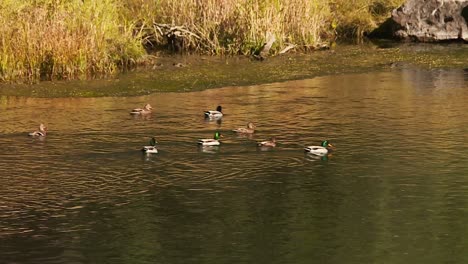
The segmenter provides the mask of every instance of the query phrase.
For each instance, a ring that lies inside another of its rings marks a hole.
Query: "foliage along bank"
[[[360,37],[386,18],[393,8],[401,4],[402,0],[356,0],[352,1],[332,0],[296,0],[292,1],[268,0],[115,0],[90,1],[84,0],[0,0],[0,80],[5,81],[25,80],[30,81],[60,79],[88,78],[97,75],[112,74],[144,62],[147,58],[148,51],[171,48],[175,48],[179,51],[188,51],[207,54],[240,54],[249,55],[258,50],[265,43],[267,34],[275,36],[271,52],[277,52],[291,44],[301,50],[312,49],[323,43],[341,37]],[[161,31],[161,25],[177,26],[184,35],[181,42],[175,42]]]

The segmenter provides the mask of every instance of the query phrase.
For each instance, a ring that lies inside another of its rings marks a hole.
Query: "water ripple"
[[[466,158],[468,109],[466,105],[467,89],[443,86],[460,83],[437,78],[436,87],[416,87],[398,72],[369,75],[350,75],[249,87],[232,87],[193,93],[152,95],[128,98],[32,99],[24,101],[12,98],[5,108],[8,114],[1,116],[0,141],[0,239],[46,240],[67,241],[66,250],[74,250],[74,239],[93,237],[110,223],[112,230],[107,235],[109,241],[133,231],[152,235],[175,226],[181,229],[178,235],[193,234],[191,225],[186,231],[184,219],[197,220],[202,223],[228,215],[237,219],[231,222],[257,229],[251,222],[271,223],[273,221],[255,218],[259,211],[272,209],[268,216],[286,215],[284,219],[275,218],[279,226],[293,225],[287,221],[304,214],[302,221],[313,226],[323,220],[318,214],[335,222],[347,219],[354,223],[361,222],[361,218],[384,207],[394,213],[421,207],[440,212],[441,219],[454,210],[463,210],[458,200],[466,200],[467,172]],[[329,139],[337,149],[325,158],[304,154],[303,146],[318,145],[323,139]],[[127,111],[147,102],[155,106],[155,112],[147,118],[132,118]],[[216,130],[224,135],[218,148],[200,148],[196,143],[199,138],[211,138]],[[215,108],[220,103],[226,113],[221,122],[210,122],[203,118],[203,110]],[[51,133],[44,139],[29,138],[26,133],[36,128],[39,122],[47,123]],[[244,125],[250,121],[257,123],[257,132],[250,136],[234,134],[231,130]],[[154,155],[143,154],[139,149],[149,143],[150,136],[157,136],[159,153]],[[61,263],[56,258],[30,251],[29,257],[36,263]],[[259,149],[255,142],[269,139],[276,135],[278,146],[272,149]],[[3,257],[17,255],[18,247],[4,247]],[[50,251],[60,246],[43,243],[42,250]],[[434,202],[432,197],[445,197]],[[354,215],[359,215],[359,220],[351,219]]]

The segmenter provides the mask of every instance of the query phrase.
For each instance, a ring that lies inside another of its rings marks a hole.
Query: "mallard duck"
[[[32,132],[28,134],[29,136],[38,137],[45,137],[46,135],[47,127],[43,124],[41,123],[39,127],[39,130]]]
[[[260,142],[257,143],[257,146],[262,147],[276,147],[276,139],[277,138],[273,137],[268,141],[264,141]]]
[[[146,104],[143,108],[139,108],[133,109],[130,113],[130,114],[135,115],[139,115],[150,114],[152,109],[153,109],[150,104]]]
[[[198,144],[204,146],[216,146],[220,145],[219,139],[223,136],[218,132],[215,132],[214,137],[213,139],[200,139],[198,140]]]
[[[222,108],[223,107],[219,106],[216,109],[216,110],[205,111],[204,114],[205,118],[214,119],[218,119],[222,117],[223,117]]]
[[[238,128],[233,130],[234,132],[244,134],[253,134],[255,132],[255,128],[256,128],[255,124],[251,122],[249,122],[246,127]]]
[[[149,154],[158,153],[158,151],[156,147],[156,145],[157,141],[156,141],[155,137],[152,137],[150,141],[150,146],[145,146],[140,150],[143,152]]]
[[[328,154],[334,147],[332,144],[330,144],[328,140],[324,140],[323,142],[322,140],[321,146],[308,146],[304,148],[304,150],[307,154],[308,153],[316,155],[320,155],[320,156]]]

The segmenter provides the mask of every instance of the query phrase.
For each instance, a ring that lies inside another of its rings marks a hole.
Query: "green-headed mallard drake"
[[[158,153],[158,151],[156,147],[157,142],[155,138],[156,137],[152,137],[150,141],[150,142],[149,146],[145,146],[141,149],[143,153],[151,154]]]
[[[257,146],[262,147],[276,147],[276,138],[274,137],[273,136],[270,140],[266,141],[262,141],[257,143]]]
[[[223,117],[222,108],[220,105],[218,106],[217,106],[216,110],[205,111],[204,114],[205,118],[214,119],[218,119],[222,117]]]
[[[139,108],[133,109],[130,113],[130,114],[135,115],[140,115],[149,114],[151,113],[153,108],[152,108],[150,104],[146,104],[143,108]]]
[[[223,136],[218,132],[215,132],[213,139],[200,139],[198,140],[198,144],[204,146],[216,146],[220,145],[219,139]]]
[[[255,128],[256,128],[255,124],[251,122],[249,122],[246,127],[243,127],[232,130],[237,133],[246,134],[253,134],[255,132]]]
[[[330,144],[328,140],[324,140],[323,142],[322,140],[321,146],[308,146],[304,148],[304,150],[307,154],[308,153],[316,155],[320,155],[320,156],[328,154],[334,147],[332,144]]]
[[[39,130],[32,132],[28,134],[29,136],[38,137],[45,137],[47,133],[46,130],[47,132],[47,127],[43,124],[41,123],[39,127]]]

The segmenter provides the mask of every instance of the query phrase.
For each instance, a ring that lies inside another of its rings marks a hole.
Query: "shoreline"
[[[117,97],[138,96],[161,92],[189,92],[229,86],[244,86],[313,78],[320,76],[339,74],[361,73],[410,67],[426,69],[468,69],[468,46],[464,44],[424,44],[384,42],[377,45],[372,43],[356,45],[339,45],[330,50],[318,51],[310,53],[293,53],[270,57],[264,61],[257,61],[244,56],[224,56],[178,55],[157,57],[150,63],[142,67],[112,77],[92,80],[46,81],[33,84],[0,84],[0,96],[41,97],[49,98],[60,97]]]

